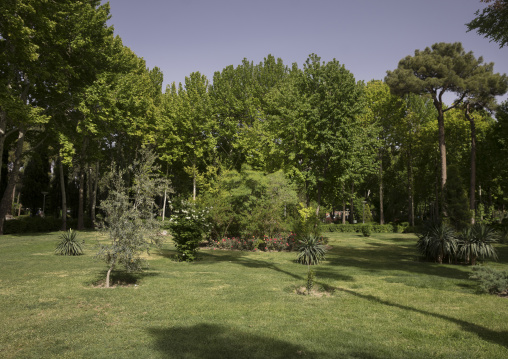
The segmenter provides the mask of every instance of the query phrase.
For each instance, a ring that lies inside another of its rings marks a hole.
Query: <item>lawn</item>
[[[323,296],[297,295],[295,289],[305,284],[307,267],[293,262],[296,253],[258,252],[236,252],[201,249],[199,261],[191,264],[172,261],[174,247],[168,241],[162,251],[153,252],[148,260],[149,268],[141,275],[113,277],[130,285],[107,289],[93,286],[105,277],[106,265],[93,259],[98,236],[95,232],[79,233],[85,241],[85,255],[76,258],[53,255],[59,234],[14,236],[0,236],[0,357],[5,358],[353,358],[508,358],[508,299],[477,293],[476,284],[469,279],[471,267],[418,261],[415,250],[416,236],[408,234],[375,234],[367,239],[358,234],[329,233],[331,249],[325,262],[315,268],[317,284],[323,291]],[[488,262],[489,266],[508,269],[508,246],[499,244],[499,262]]]

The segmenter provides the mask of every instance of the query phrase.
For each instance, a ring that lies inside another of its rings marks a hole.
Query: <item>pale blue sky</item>
[[[115,34],[120,35],[124,43],[147,62],[148,67],[158,66],[163,72],[165,85],[175,82],[182,82],[191,72],[199,71],[211,80],[215,71],[219,71],[228,65],[239,65],[244,57],[257,64],[269,54],[282,58],[285,64],[290,65],[296,61],[300,68],[310,53],[317,53],[325,62],[335,58],[355,75],[356,80],[383,79],[387,70],[395,69],[400,59],[437,42],[462,42],[466,51],[473,51],[476,57],[483,56],[486,62],[495,62],[495,72],[508,73],[508,48],[499,49],[498,45],[472,32],[467,33],[465,23],[473,19],[475,11],[485,6],[478,0],[347,0],[178,0],[109,0],[112,18],[109,23],[115,26]]]

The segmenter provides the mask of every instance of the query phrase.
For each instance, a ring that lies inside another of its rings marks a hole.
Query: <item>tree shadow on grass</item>
[[[140,284],[144,278],[151,277],[160,275],[159,273],[147,271],[133,272],[127,272],[124,270],[117,270],[111,272],[110,279],[110,283],[112,287],[118,286],[122,286],[126,287]],[[87,283],[89,285],[100,287],[104,286],[107,273],[107,270],[103,270],[97,274],[95,279]]]
[[[189,327],[155,328],[147,329],[156,339],[155,346],[165,357],[178,358],[197,358],[204,359],[227,358],[257,358],[261,359],[268,358],[278,358],[282,359],[303,357],[308,358],[325,358],[330,357],[324,353],[308,351],[305,347],[280,340],[241,331],[236,328],[228,328],[220,325],[204,324],[199,324]]]
[[[335,288],[335,290],[347,293],[359,298],[380,304],[429,316],[439,319],[447,321],[460,326],[463,330],[474,334],[486,341],[503,346],[503,347],[508,348],[508,331],[496,331],[459,319],[437,313],[434,313],[408,306],[390,302],[371,295],[367,295],[356,292],[355,291],[343,288]]]
[[[372,273],[379,273],[385,271],[401,271],[410,273],[434,276],[453,279],[468,280],[469,273],[463,270],[461,266],[449,264],[440,264],[429,262],[424,262],[418,261],[418,257],[416,251],[412,251],[408,248],[401,248],[395,245],[385,244],[376,244],[375,246],[363,247],[336,247],[327,254],[327,260],[329,264],[350,267],[355,267],[361,270]]]

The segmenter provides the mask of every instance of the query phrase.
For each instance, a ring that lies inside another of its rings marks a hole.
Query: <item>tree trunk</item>
[[[106,288],[109,288],[110,286],[110,276],[112,269],[113,271],[113,266],[112,266],[108,269],[107,273],[105,285]]]
[[[19,176],[19,172],[21,165],[25,135],[25,129],[20,127],[13,162],[12,169],[8,177],[7,185],[0,202],[0,235],[3,235],[3,226],[5,219],[6,214],[9,212],[12,205],[12,195],[18,180]]]
[[[319,217],[320,205],[321,201],[322,187],[322,181],[318,181],[317,186],[317,200],[316,217],[320,218]]]
[[[352,183],[351,190],[350,208],[350,224],[354,224],[354,183]]]
[[[411,144],[409,144],[408,149],[408,221],[411,226],[414,226],[414,208],[413,187],[413,180],[412,165],[412,161]]]
[[[440,191],[441,189],[441,214],[446,216],[445,188],[447,180],[447,167],[446,148],[445,137],[444,114],[441,98],[438,99],[436,96],[433,97],[433,103],[438,113],[439,149],[440,154],[441,174]]]
[[[467,119],[468,119],[470,123],[471,135],[471,143],[470,166],[470,190],[469,188],[470,196],[471,223],[471,224],[475,224],[475,198],[476,176],[476,130],[474,118],[470,114],[470,105],[469,102],[466,106],[466,110],[465,115]]]
[[[62,231],[66,231],[67,210],[66,193],[65,184],[66,186],[64,175],[64,171],[63,167],[62,158],[59,158],[59,168],[60,184],[61,188],[62,204],[62,222],[61,229]]]
[[[342,224],[346,224],[346,202],[347,201],[343,200],[342,213]]]
[[[92,191],[91,195],[91,199],[90,216],[92,223],[95,226],[96,210],[97,192],[99,177],[99,161],[97,161],[96,164],[95,172]]]
[[[79,191],[78,212],[78,220],[77,229],[79,230],[83,230],[84,228],[84,171],[82,166],[80,166],[79,173]]]
[[[383,194],[383,166],[382,153],[383,152],[379,151],[379,164],[380,162],[379,171],[379,196],[380,220],[380,225],[384,225],[384,210],[383,201],[384,203]]]

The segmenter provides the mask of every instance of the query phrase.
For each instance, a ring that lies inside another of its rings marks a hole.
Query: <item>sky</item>
[[[461,42],[466,51],[472,51],[476,57],[482,56],[485,62],[495,62],[494,72],[508,73],[508,48],[500,48],[497,44],[473,32],[468,33],[465,24],[473,19],[477,10],[486,6],[478,0],[254,0],[109,0],[111,17],[108,24],[114,26],[115,34],[121,37],[124,44],[145,60],[148,68],[159,67],[164,74],[164,88],[173,82],[183,82],[190,73],[198,71],[212,81],[214,72],[219,71],[229,65],[238,66],[245,57],[256,64],[260,62],[269,54],[281,59],[288,66],[296,62],[301,68],[310,53],[316,53],[324,62],[335,58],[359,80],[367,81],[384,79],[387,70],[395,70],[400,59],[414,54],[415,49],[422,49],[438,42]],[[497,101],[507,100],[506,94]]]

